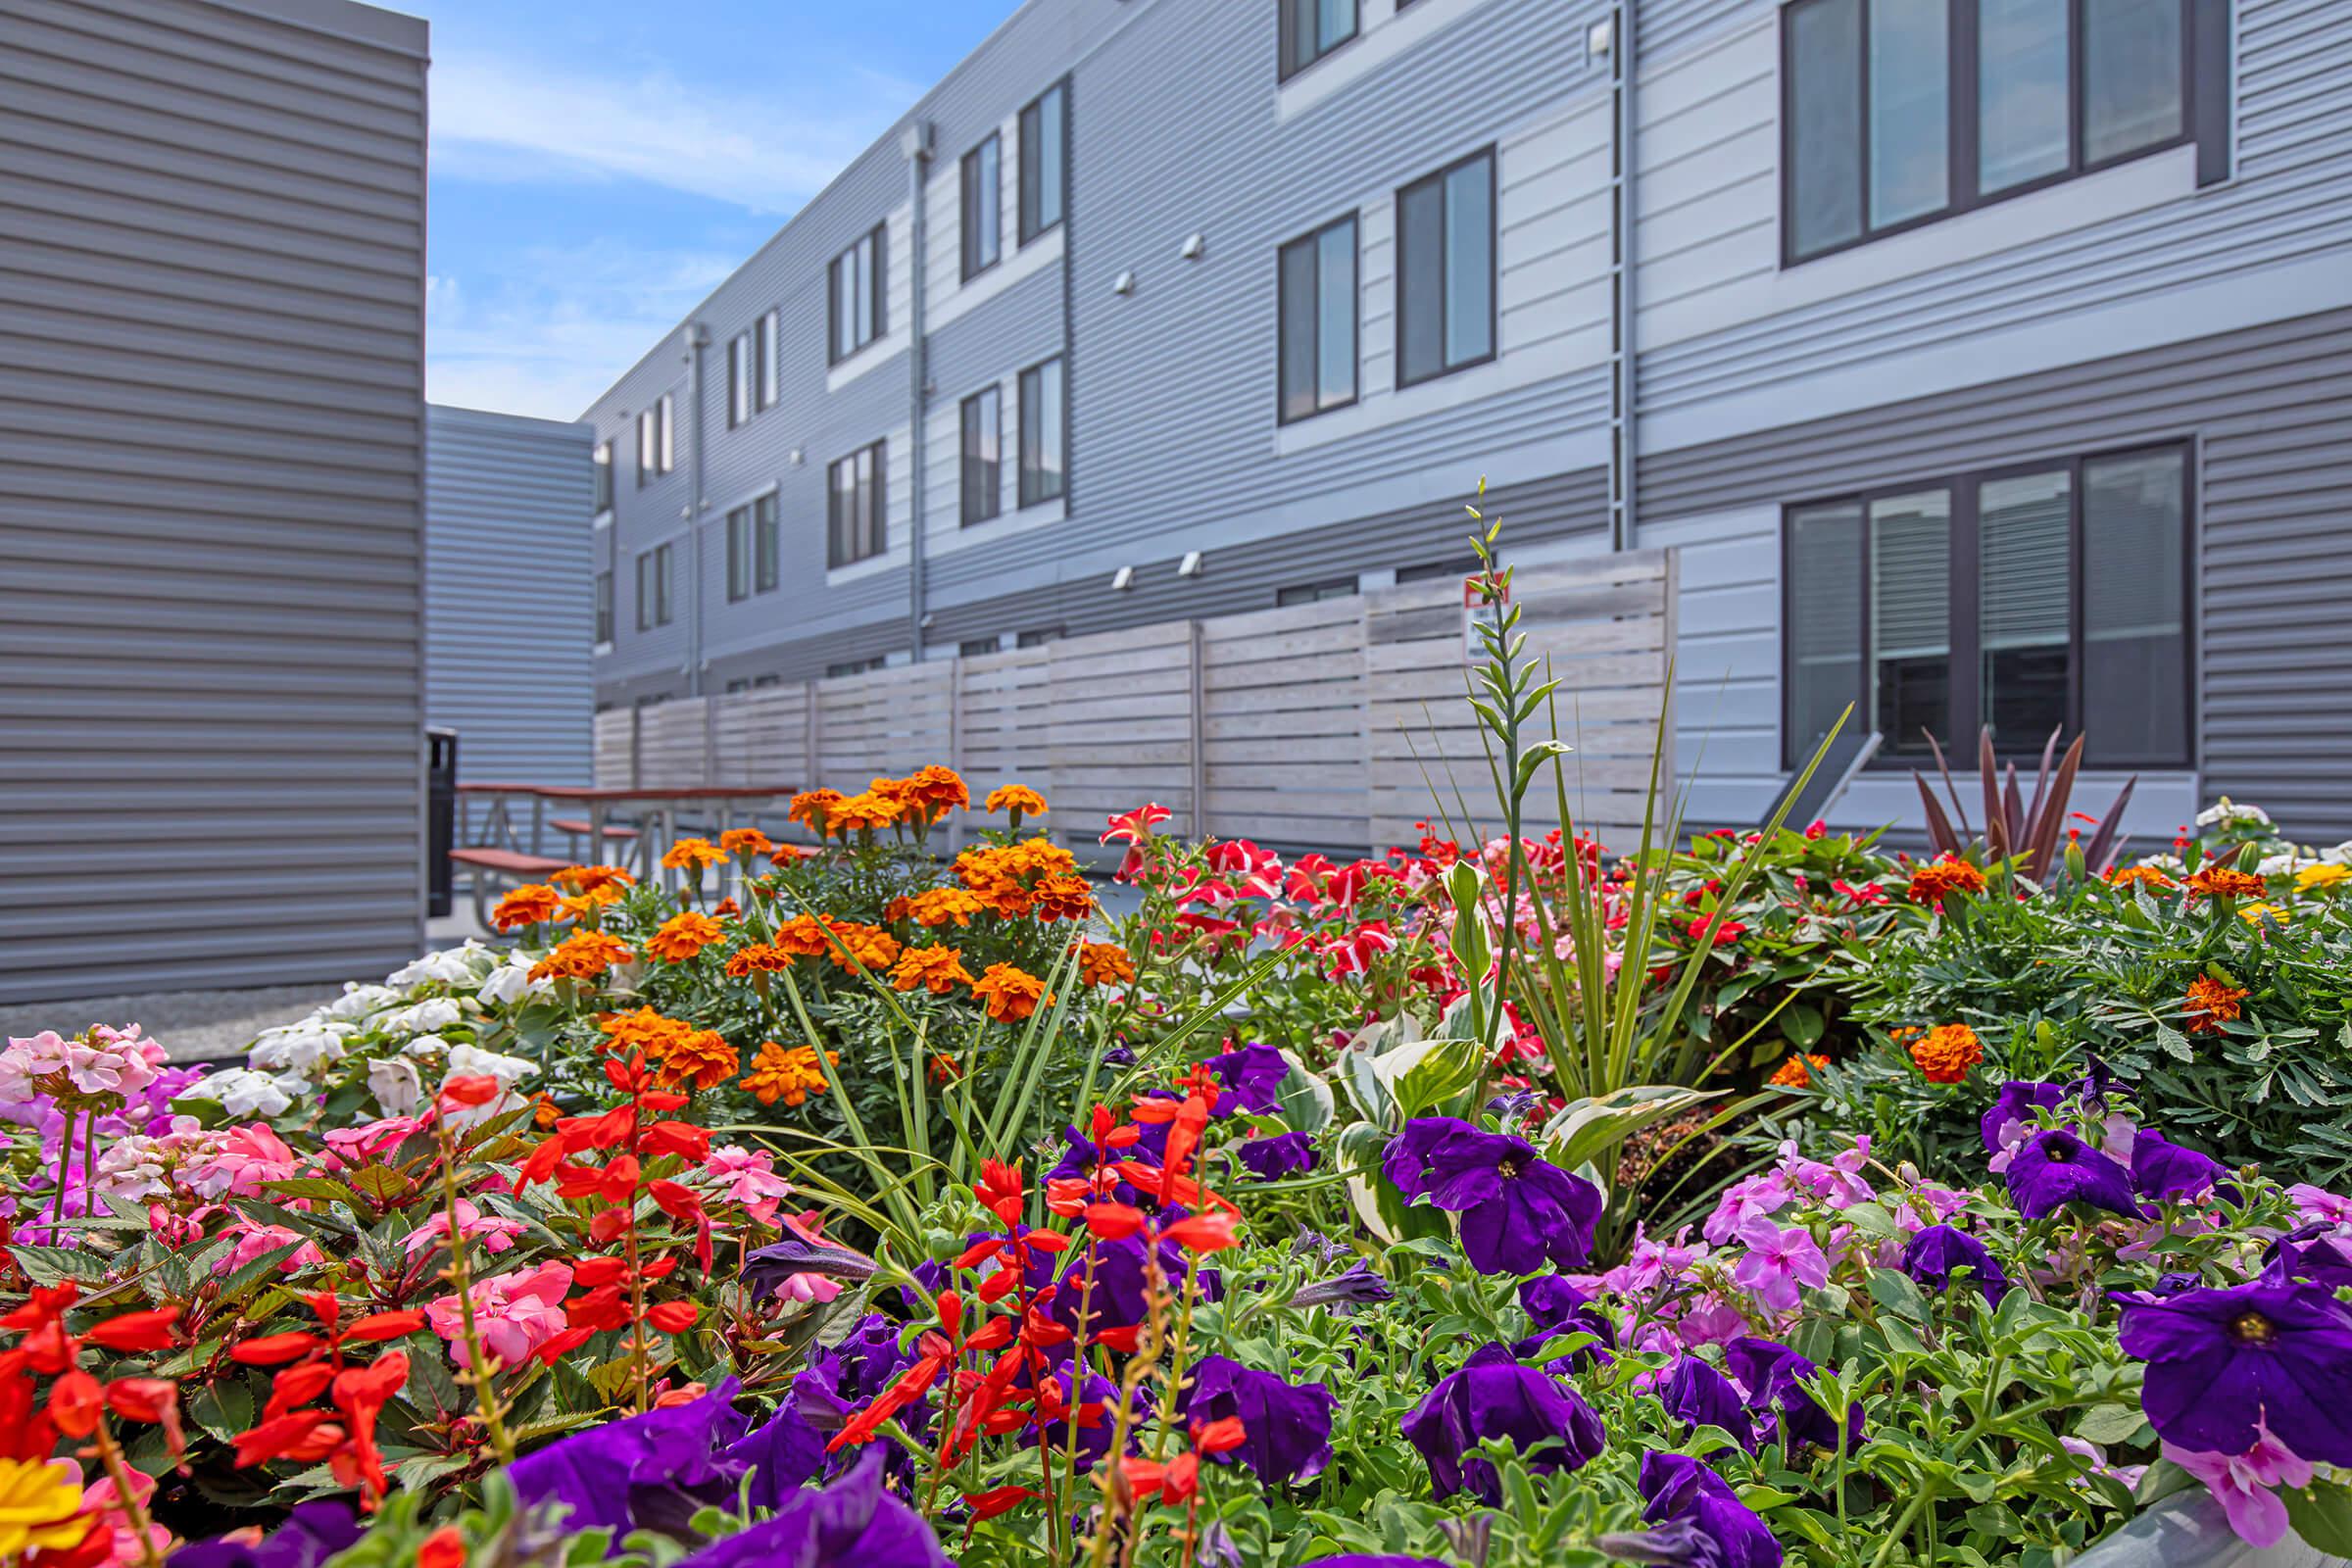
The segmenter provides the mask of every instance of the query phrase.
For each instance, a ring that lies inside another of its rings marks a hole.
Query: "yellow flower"
[[[2288,922],[2288,911],[2278,905],[2266,902],[2257,902],[2246,906],[2237,911],[2240,918],[2259,928],[2267,920],[2274,925],[2282,926]]]
[[[63,1551],[79,1545],[99,1519],[79,1514],[82,1493],[78,1468],[70,1458],[39,1461],[0,1458],[0,1559],[14,1560],[32,1549]]]
[[[2298,892],[2331,889],[2352,878],[2352,865],[2336,862],[2322,862],[2304,866],[2295,872],[2295,885]]]

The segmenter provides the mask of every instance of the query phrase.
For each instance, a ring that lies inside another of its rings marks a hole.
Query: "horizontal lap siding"
[[[232,10],[184,0],[0,0],[0,448],[10,455],[0,490],[0,1002],[193,985],[258,984],[365,975],[411,956],[421,938],[421,342],[424,26],[363,8],[259,4]],[[299,24],[328,15],[354,23],[331,33]]]
[[[589,427],[438,406],[428,409],[426,430],[426,705],[428,723],[460,732],[460,778],[583,784],[589,781],[593,603],[589,562],[590,452]]]

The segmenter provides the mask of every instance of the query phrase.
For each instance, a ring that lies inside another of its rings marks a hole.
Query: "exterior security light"
[[[1192,577],[1200,575],[1202,567],[1202,557],[1200,551],[1186,553],[1179,565],[1177,574],[1181,577]]]
[[[1113,289],[1115,295],[1125,296],[1134,292],[1135,280],[1133,270],[1122,270],[1114,280]]]
[[[1180,250],[1180,258],[1188,260],[1198,260],[1204,254],[1204,235],[1196,231],[1185,240]]]
[[[1113,592],[1125,591],[1131,588],[1133,579],[1134,567],[1123,565],[1115,570],[1110,585]]]
[[[1614,42],[1614,31],[1613,19],[1603,19],[1591,24],[1588,32],[1588,63],[1608,57],[1612,51]]]

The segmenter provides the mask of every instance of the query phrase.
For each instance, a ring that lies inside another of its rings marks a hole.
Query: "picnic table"
[[[520,882],[544,877],[572,863],[618,864],[634,870],[641,880],[675,877],[660,866],[659,858],[676,838],[682,818],[708,817],[713,837],[734,825],[739,813],[748,819],[780,808],[799,789],[790,785],[594,787],[509,781],[474,781],[457,785],[461,806],[466,808],[466,843],[451,851],[451,858],[471,868],[477,916],[485,909],[486,885],[495,878]],[[544,855],[544,833],[552,827],[585,843],[578,856],[560,858]],[[515,821],[518,806],[529,806],[528,848]],[[486,808],[479,828],[472,827],[470,806],[478,799]],[[550,808],[571,808],[578,815],[550,817]]]

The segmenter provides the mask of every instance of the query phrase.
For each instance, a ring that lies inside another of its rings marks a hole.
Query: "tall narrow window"
[[[674,402],[671,394],[662,394],[655,407],[658,419],[658,448],[659,469],[663,475],[672,472],[674,465],[674,432],[673,423]]]
[[[1794,509],[1788,514],[1786,558],[1787,620],[1786,756],[1802,761],[1812,756],[1849,706],[1860,702],[1865,640],[1863,620],[1864,542],[1863,509],[1858,502]],[[1846,725],[1868,725],[1868,714],[1858,710]]]
[[[1984,722],[1992,727],[1996,744],[2006,750],[2033,747],[2069,723],[2073,623],[2070,558],[2074,480],[2070,468],[1987,479],[1978,489],[1980,697]]]
[[[887,225],[878,224],[832,261],[828,272],[829,360],[835,364],[847,359],[886,332]]]
[[[2094,165],[2180,138],[2185,127],[2182,59],[2184,39],[2183,6],[2177,0],[2082,0],[2083,160]]]
[[[1870,506],[1872,693],[1873,725],[1885,736],[1884,750],[1891,756],[1925,754],[1930,733],[1950,750],[1948,718],[1952,663],[1949,574],[1951,501],[1949,490],[1936,489],[1880,499]]]
[[[642,490],[659,472],[659,416],[656,409],[649,407],[637,415],[637,444],[636,484]]]
[[[1063,361],[1057,356],[1022,372],[1019,383],[1019,457],[1018,503],[1024,508],[1063,496],[1066,478],[1065,451],[1067,411]]]
[[[1785,10],[1785,115],[1788,199],[1785,221],[1791,255],[1808,256],[1855,239],[1862,233],[1861,50],[1862,0],[1805,0]]]
[[[1995,193],[2065,171],[2070,163],[2070,0],[1981,0],[1978,25],[1979,141],[1978,179],[1981,192]]]
[[[960,407],[960,520],[966,525],[998,517],[1002,509],[1002,430],[1001,388],[992,385],[964,399]]]
[[[1001,250],[1002,209],[1000,156],[1001,137],[993,133],[961,158],[960,174],[961,277],[967,280],[998,263]]]
[[[1067,83],[1056,83],[1022,110],[1019,121],[1019,242],[1024,245],[1063,221],[1067,164]]]
[[[2082,562],[2097,564],[2082,577],[2082,709],[2086,729],[2085,760],[2095,765],[2179,765],[2190,760],[2188,717],[2189,654],[2185,580],[2187,459],[2177,449],[2087,460],[2082,467]]]
[[[1494,153],[1491,148],[1404,187],[1397,196],[1397,337],[1400,384],[1410,384],[1490,360],[1495,353]]]
[[[1357,224],[1352,215],[1282,246],[1278,256],[1279,322],[1279,419],[1287,422],[1355,402],[1357,394]]]
[[[614,443],[609,439],[595,446],[592,462],[593,483],[593,511],[603,513],[612,511],[614,505],[613,462],[614,458]]]
[[[752,412],[754,392],[753,334],[747,331],[734,336],[728,343],[728,422],[730,429],[748,421]]]
[[[1870,219],[1874,227],[1889,226],[1945,208],[1949,198],[1951,60],[1948,0],[1869,0],[1869,120]]]
[[[598,571],[595,580],[594,623],[594,643],[600,646],[612,643],[614,636],[614,575],[611,569]]]
[[[763,411],[776,405],[780,397],[780,310],[771,310],[760,318],[757,330],[756,360],[757,366],[757,409]]]
[[[1279,35],[1279,77],[1286,79],[1356,36],[1360,24],[1358,0],[1277,0]]]
[[[664,544],[636,556],[636,626],[641,631],[671,622],[669,576],[671,546]]]
[[[732,510],[727,516],[727,580],[729,602],[740,601],[752,595],[752,509],[745,507]]]
[[[886,546],[883,499],[884,444],[877,442],[832,464],[828,475],[829,565],[841,566],[881,554]]]
[[[762,593],[776,590],[780,581],[780,497],[770,493],[754,504],[754,590]]]

